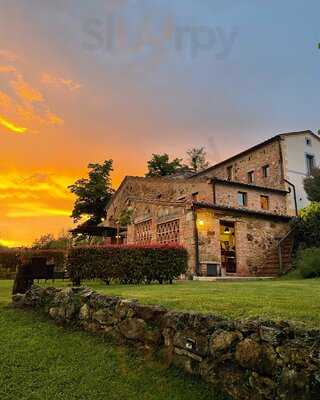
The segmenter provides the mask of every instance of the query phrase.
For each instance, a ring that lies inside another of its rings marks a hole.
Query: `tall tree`
[[[76,223],[83,217],[89,217],[89,224],[98,225],[105,218],[106,212],[106,206],[115,191],[111,186],[111,181],[110,174],[113,170],[112,166],[114,161],[110,160],[107,160],[100,164],[96,163],[94,164],[90,163],[88,166],[89,171],[88,178],[82,178],[76,181],[73,185],[69,186],[70,191],[77,197],[75,201],[73,211],[71,216]]]
[[[304,179],[304,188],[307,194],[309,200],[313,202],[320,202],[320,168],[314,168],[310,176]]]
[[[209,167],[209,163],[206,159],[207,154],[204,147],[199,147],[201,148],[193,148],[187,151],[188,160],[187,161],[187,166],[194,172],[200,172],[205,169]]]
[[[176,158],[171,161],[169,159],[169,155],[165,153],[166,154],[153,154],[151,160],[148,161],[148,172],[145,177],[166,176],[171,175],[175,173],[180,171],[183,167],[181,163],[183,159]]]

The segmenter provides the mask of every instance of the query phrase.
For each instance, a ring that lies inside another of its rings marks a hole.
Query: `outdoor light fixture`
[[[198,220],[199,227],[200,226],[204,226],[204,221],[202,220]]]
[[[229,227],[225,227],[224,232],[225,233],[230,233],[230,231]]]

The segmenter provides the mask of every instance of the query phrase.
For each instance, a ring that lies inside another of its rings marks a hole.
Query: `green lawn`
[[[166,399],[209,399],[216,400],[222,398],[215,394],[204,384],[186,377],[171,369],[167,370],[156,361],[144,360],[128,349],[120,348],[105,342],[100,338],[83,332],[67,330],[57,326],[45,318],[33,313],[10,309],[6,307],[10,299],[12,281],[0,281],[0,400],[54,400],[58,400],[137,399],[155,400]],[[271,281],[224,283],[186,282],[171,285],[107,286],[98,282],[86,282],[87,285],[102,293],[138,299],[145,304],[161,304],[172,309],[214,313],[228,317],[261,317],[269,319],[285,319],[307,327],[320,327],[320,280],[303,280],[294,278]],[[57,281],[55,286],[68,286],[68,282]]]
[[[300,326],[315,327],[320,328],[320,279],[303,280],[294,277],[293,279],[281,279],[269,281],[241,282],[201,282],[191,281],[169,285],[114,285],[108,287],[100,282],[83,282],[87,285],[102,293],[122,296],[128,298],[135,298],[146,304],[161,304],[171,309],[211,313],[232,318],[251,317],[259,317],[267,319],[286,319]],[[57,282],[57,286],[67,286],[68,282]]]
[[[47,319],[34,313],[11,309],[6,307],[10,297],[12,281],[0,281],[0,400],[7,400],[123,400],[165,400],[169,399],[178,400],[190,399],[201,400],[215,400],[222,399],[204,384],[196,380],[186,377],[172,369],[165,369],[158,361],[145,360],[137,354],[128,349],[117,347],[106,342],[101,338],[83,332],[67,330],[57,326]]]

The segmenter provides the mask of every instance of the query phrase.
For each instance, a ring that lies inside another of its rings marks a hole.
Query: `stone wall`
[[[274,140],[264,145],[242,155],[241,154],[228,162],[228,160],[204,172],[201,176],[211,177],[216,177],[222,179],[228,179],[227,168],[232,166],[232,180],[241,182],[248,183],[248,172],[254,171],[254,184],[261,186],[273,188],[285,188],[285,185],[283,181],[283,169],[279,140]],[[269,176],[264,178],[263,174],[262,167],[269,164]]]
[[[266,190],[265,191],[257,190],[254,188],[244,188],[240,186],[237,186],[220,183],[215,183],[215,196],[216,204],[231,207],[239,208],[238,199],[238,192],[243,192],[247,193],[247,205],[243,208],[247,209],[259,211],[263,211],[261,207],[261,200],[260,195],[268,196],[269,200],[269,210],[264,210],[272,213],[285,215],[287,212],[287,205],[286,196],[283,194],[276,193]]]
[[[221,262],[220,237],[220,225],[225,221],[235,223],[236,260],[238,276],[271,276],[279,273],[279,268],[278,251],[277,246],[280,239],[285,236],[289,229],[287,221],[275,221],[269,218],[257,217],[243,214],[241,215],[231,211],[226,212],[199,208],[197,211],[197,220],[199,251],[200,262]],[[204,269],[201,273],[205,274]]]
[[[112,200],[107,209],[107,216],[104,225],[109,226],[114,225],[121,211],[133,206],[136,208],[144,207],[143,203],[150,204],[166,205],[183,205],[188,202],[192,201],[193,193],[197,201],[213,201],[213,193],[212,186],[208,184],[206,178],[202,178],[191,180],[186,179],[158,178],[160,177],[151,178],[133,177],[129,176],[124,179]],[[134,219],[140,218],[141,211],[134,211]]]
[[[240,400],[293,400],[320,399],[320,331],[299,331],[285,322],[255,321],[229,321],[213,315],[193,314],[169,311],[161,307],[140,305],[137,301],[124,300],[118,297],[108,297],[97,294],[87,288],[69,288],[65,290],[50,288],[33,287],[26,295],[14,295],[13,306],[24,308],[36,308],[49,314],[56,322],[76,326],[87,331],[103,335],[120,343],[132,343],[143,353],[157,352],[168,365],[173,364],[187,373],[198,376],[235,399]]]

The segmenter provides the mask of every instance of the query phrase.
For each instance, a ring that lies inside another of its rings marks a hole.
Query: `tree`
[[[180,171],[183,169],[183,165],[181,163],[183,159],[176,158],[169,162],[169,155],[165,153],[161,155],[159,154],[153,154],[151,160],[148,161],[148,172],[145,177],[166,176],[168,176]]]
[[[68,187],[72,193],[76,195],[77,198],[75,202],[73,211],[71,216],[76,223],[83,217],[89,217],[89,222],[93,225],[98,225],[105,218],[106,212],[106,207],[114,192],[111,186],[111,181],[110,174],[113,170],[112,166],[113,162],[112,160],[107,160],[102,164],[95,163],[95,164],[90,163],[88,166],[89,171],[88,178],[82,178],[78,180],[72,185]]]
[[[295,243],[295,248],[320,247],[320,228],[319,230],[320,222],[320,202],[311,202],[308,206],[301,210],[300,209],[299,217],[293,221],[292,226],[294,227]]]
[[[36,239],[32,245],[32,248],[37,249],[50,249],[51,247],[52,241],[53,243],[55,239],[53,235],[49,233],[47,234],[42,235],[37,239]]]
[[[68,233],[64,231],[62,231],[58,236],[56,239],[53,234],[45,234],[36,239],[32,245],[32,248],[37,249],[67,249],[71,246],[73,241],[72,236]]]
[[[315,202],[320,202],[320,169],[318,168],[314,168],[310,176],[304,179],[304,188],[307,194],[309,200]]]
[[[209,163],[206,159],[206,155],[207,155],[204,147],[199,147],[201,148],[193,148],[187,151],[188,161],[188,166],[192,171],[197,173],[202,171],[209,167]]]

